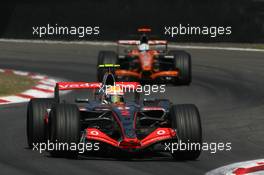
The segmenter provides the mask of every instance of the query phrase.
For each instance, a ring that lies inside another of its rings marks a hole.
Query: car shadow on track
[[[68,156],[65,154],[63,154],[59,156],[53,156],[48,152],[47,151],[39,155],[49,158],[54,159],[64,159],[80,161],[90,160],[97,161],[124,161],[131,162],[129,161],[136,162],[148,162],[152,161],[165,162],[185,162],[187,161],[173,159],[173,158],[169,153],[163,152],[113,152],[108,152],[110,151],[102,152],[87,152],[82,154],[78,154],[78,156]],[[32,151],[32,149],[28,147],[24,147],[25,150]]]
[[[123,161],[132,162],[150,162],[154,161],[163,162],[187,162],[181,160],[181,161],[173,159],[171,155],[167,153],[154,153],[134,154],[122,154],[118,153],[114,154],[110,153],[105,154],[99,153],[89,153],[85,154],[79,154],[77,158],[61,157],[52,157],[52,156],[48,154],[47,157],[52,158],[72,159],[82,161],[88,160],[99,161],[120,161],[125,162]]]

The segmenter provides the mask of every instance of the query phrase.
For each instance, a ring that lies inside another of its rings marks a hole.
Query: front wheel
[[[107,69],[101,68],[99,68],[99,65],[106,64],[117,64],[117,56],[116,52],[112,51],[100,51],[98,56],[97,69],[97,79],[100,83],[102,81],[104,76],[107,71]]]
[[[194,160],[198,158],[201,152],[202,142],[202,131],[200,117],[199,112],[196,106],[191,104],[184,104],[182,105],[173,105],[171,108],[170,114],[171,120],[171,126],[176,129],[177,135],[179,139],[178,142],[178,147],[179,145],[180,144],[191,145],[193,146],[188,149],[182,150],[178,149],[178,150],[172,153],[172,155],[175,159],[180,160]]]
[[[178,79],[175,80],[174,84],[177,85],[189,85],[191,83],[192,79],[192,75],[191,60],[191,55],[188,53],[184,51],[180,50],[173,50],[168,53],[171,54],[174,56],[174,67],[179,70],[179,75]]]
[[[58,143],[65,146],[61,147],[57,150],[55,150],[51,151],[51,155],[54,156],[64,156],[77,157],[78,155],[78,150],[71,150],[69,149],[72,144],[76,145],[79,144],[80,140],[80,115],[79,110],[77,106],[72,104],[59,104],[55,106],[54,106],[51,111],[50,122],[49,121],[50,127],[50,141],[53,143]]]

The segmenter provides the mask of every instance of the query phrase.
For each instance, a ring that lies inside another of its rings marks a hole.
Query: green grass
[[[20,93],[29,89],[35,85],[36,85],[37,81],[25,76],[21,76],[12,74],[0,73],[0,96],[4,96],[13,95],[19,93]]]

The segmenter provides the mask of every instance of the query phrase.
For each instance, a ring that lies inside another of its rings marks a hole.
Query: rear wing
[[[118,40],[118,44],[123,45],[138,45],[140,44],[140,40]],[[165,40],[149,40],[148,43],[150,45],[167,45],[167,41]],[[138,28],[137,32],[138,30],[138,32],[143,34],[143,36],[147,36],[144,34],[149,33],[152,31],[151,28],[147,27],[140,27],[142,28]]]
[[[140,40],[118,40],[118,44],[121,45],[138,45],[140,44]],[[166,45],[169,43],[165,40],[149,40],[148,43],[150,45]]]
[[[141,28],[137,28],[139,29],[137,31],[141,33],[147,33],[152,31],[151,28],[145,27]]]
[[[91,90],[107,88],[111,85],[104,85],[103,83],[97,82],[57,82],[55,88],[54,93],[54,97],[55,99],[59,104],[60,100],[60,91],[74,90],[87,89],[93,89]],[[128,90],[130,91],[131,89],[134,90],[137,99],[138,97],[139,99],[139,94],[137,93],[135,89],[137,89],[140,84],[141,83],[135,82],[116,82],[115,81],[114,86],[118,86],[122,88],[123,89]]]
[[[120,53],[120,46],[138,46],[140,44],[140,40],[118,40],[117,49],[117,53]],[[168,47],[168,42],[165,40],[149,40],[148,43],[149,45],[154,46],[152,45],[159,46],[165,46],[165,50],[167,51]]]

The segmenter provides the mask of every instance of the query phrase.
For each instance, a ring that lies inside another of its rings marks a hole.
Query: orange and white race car
[[[143,83],[171,83],[175,85],[190,85],[192,77],[191,72],[191,58],[190,54],[185,51],[181,50],[168,50],[168,44],[166,40],[149,40],[147,34],[152,29],[146,28],[137,29],[141,34],[140,40],[119,40],[118,43],[117,51],[100,51],[98,57],[98,67],[101,65],[112,64],[117,64],[121,66],[114,71],[116,78],[122,81],[137,81]],[[102,78],[106,70],[101,68],[98,69],[97,75],[98,81],[102,81]]]

